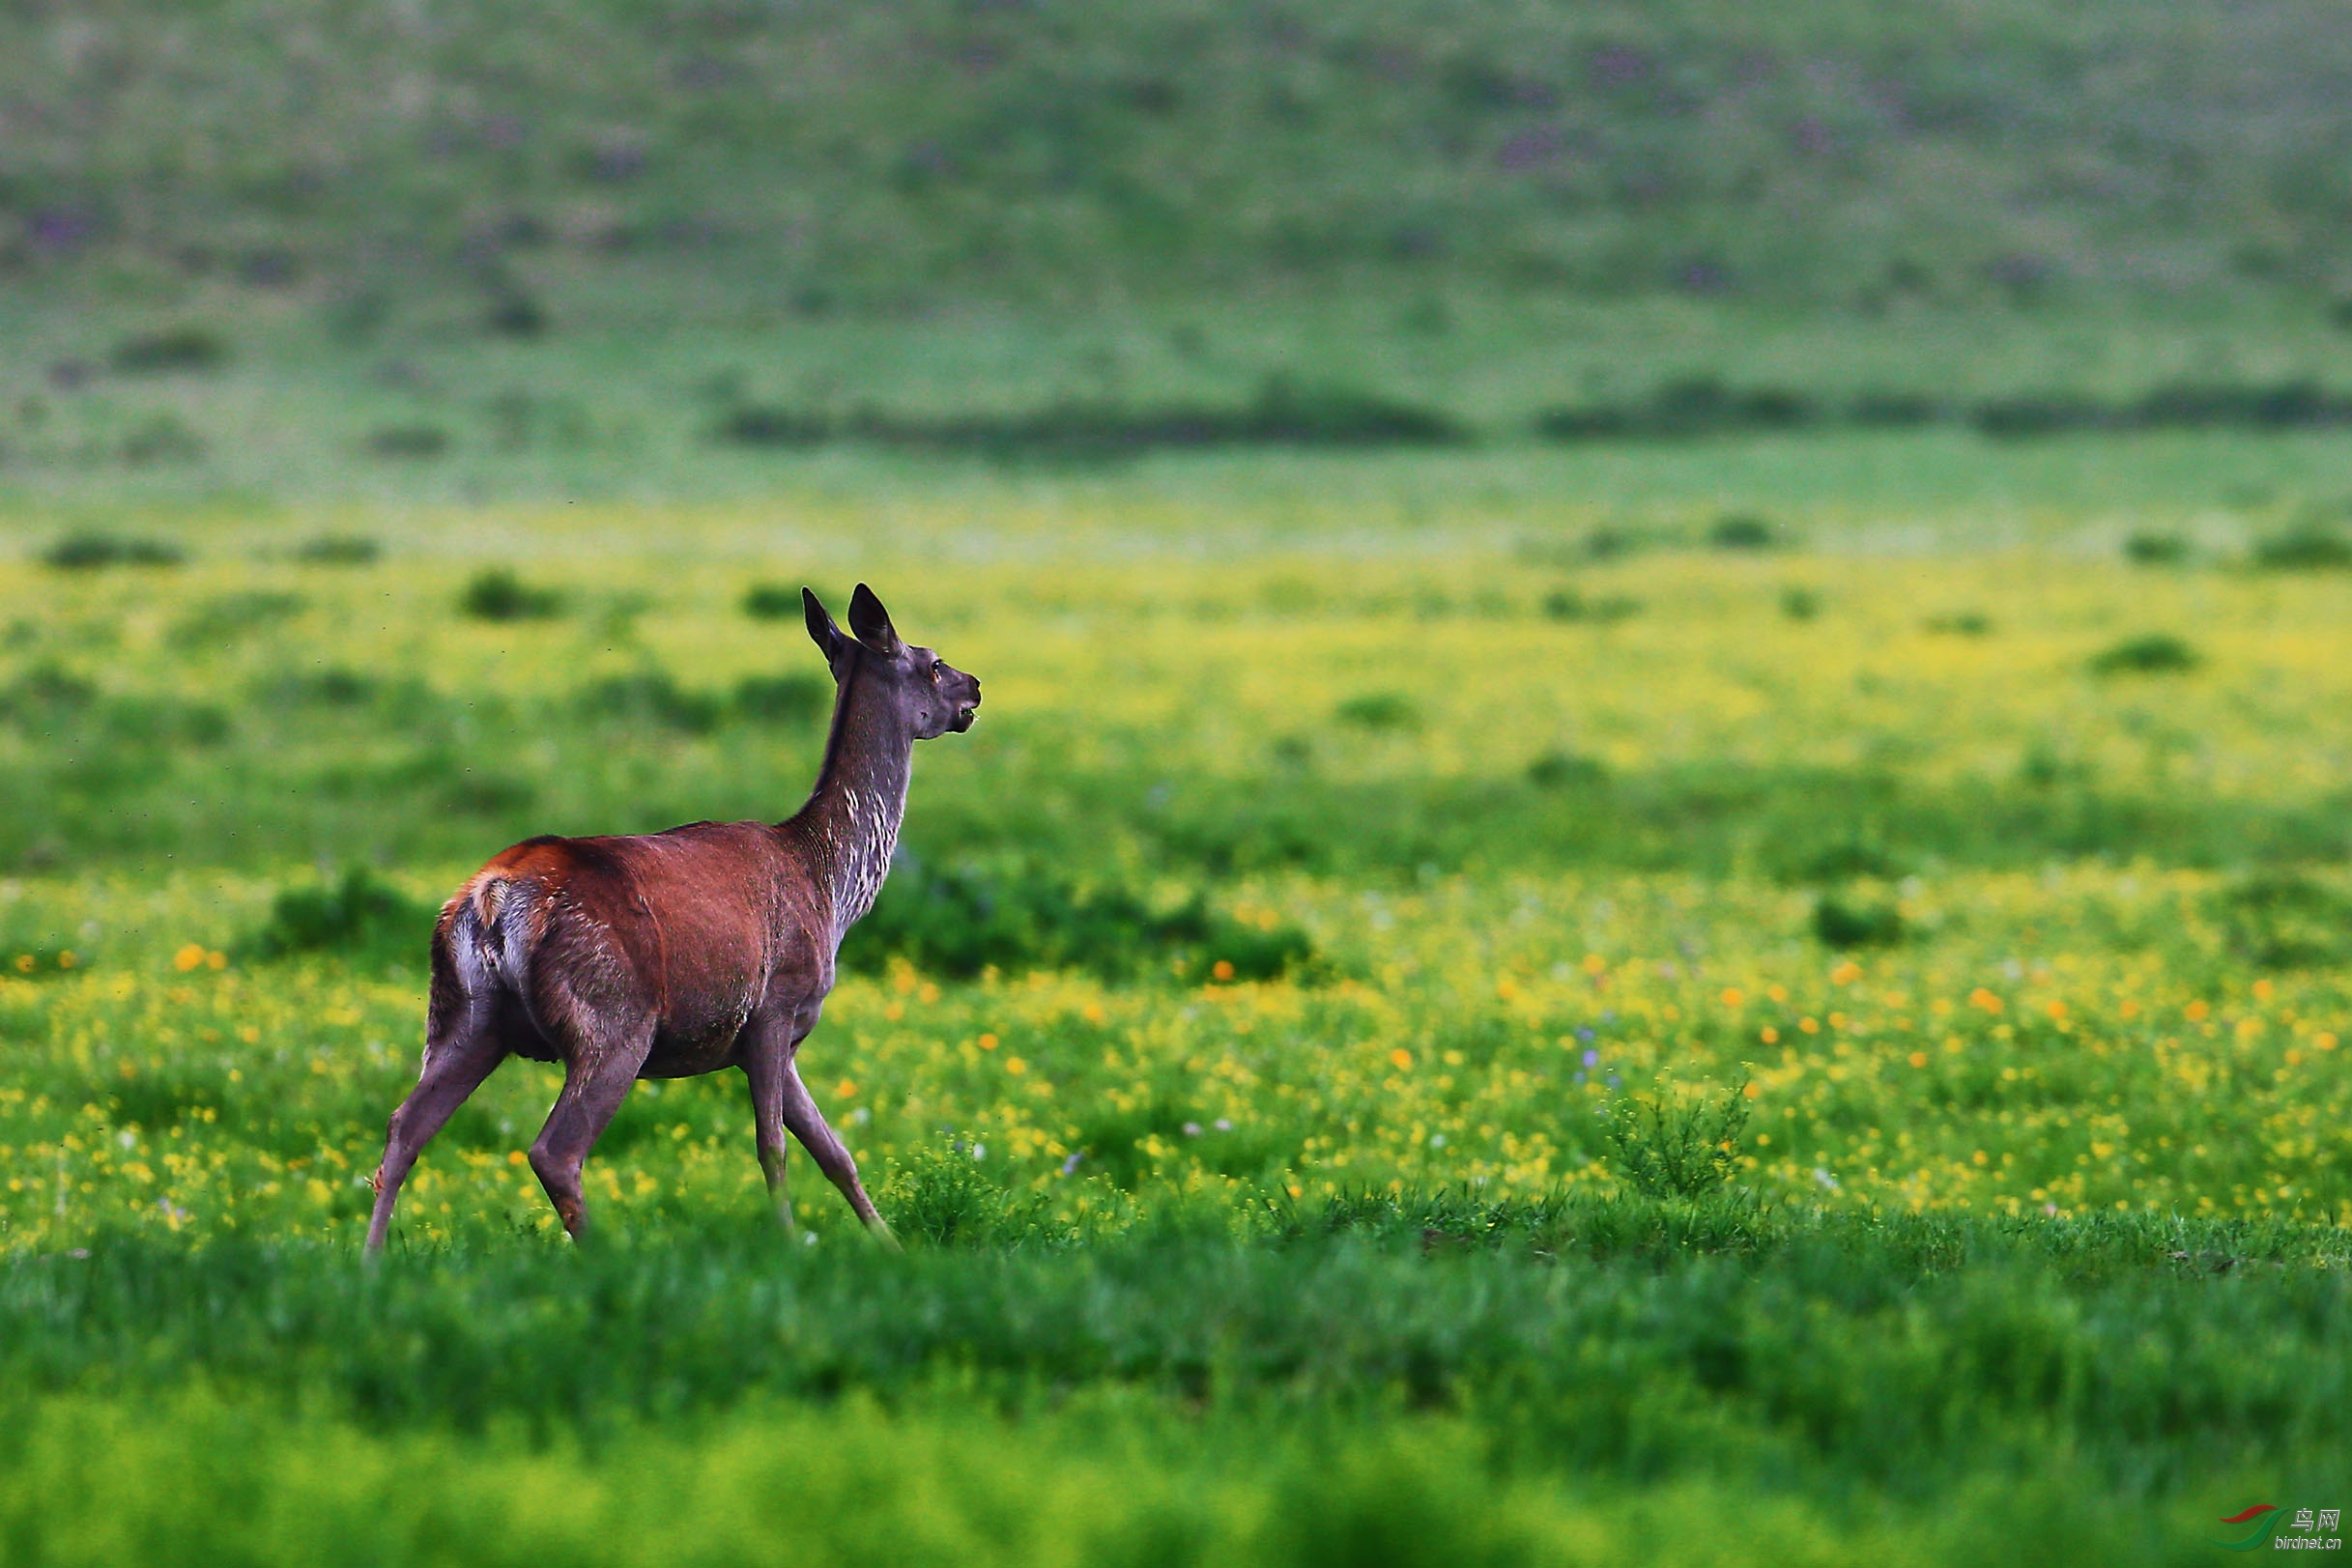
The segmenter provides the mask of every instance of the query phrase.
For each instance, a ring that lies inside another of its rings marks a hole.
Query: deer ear
[[[878,653],[895,654],[902,645],[886,609],[867,585],[861,583],[855,588],[848,609],[849,627],[860,641]]]
[[[830,663],[845,638],[824,607],[812,590],[803,586],[804,613],[808,630],[813,641]]]

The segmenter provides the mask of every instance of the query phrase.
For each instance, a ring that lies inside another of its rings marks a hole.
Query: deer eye
[[[933,660],[930,667],[930,675],[936,682],[947,669],[942,660]]]

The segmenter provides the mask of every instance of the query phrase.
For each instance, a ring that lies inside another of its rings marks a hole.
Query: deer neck
[[[913,740],[880,695],[853,670],[839,690],[823,764],[802,818],[808,825],[820,878],[831,892],[834,943],[871,908],[888,873],[900,831],[910,776]]]

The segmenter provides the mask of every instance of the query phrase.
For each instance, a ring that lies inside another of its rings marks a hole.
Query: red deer
[[[889,870],[904,807],[914,742],[970,728],[980,698],[980,681],[899,638],[881,602],[861,583],[851,598],[846,636],[812,591],[803,590],[807,624],[838,686],[824,759],[808,804],[783,824],[700,822],[643,837],[532,838],[492,858],[444,907],[433,934],[426,1041],[419,1082],[391,1117],[365,1246],[371,1256],[384,1246],[398,1192],[421,1149],[509,1054],[564,1065],[564,1085],[528,1156],[568,1234],[585,1233],[582,1164],[637,1079],[685,1076],[740,1067],[749,1082],[758,1153],[780,1221],[794,1229],[785,1180],[788,1127],[876,1238],[896,1245],[859,1180],[856,1164],[800,1079],[795,1058],[834,983],[836,955],[846,930],[871,908]]]

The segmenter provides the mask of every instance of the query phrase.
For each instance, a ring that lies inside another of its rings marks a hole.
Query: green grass
[[[390,1428],[478,1431],[517,1419],[545,1434],[725,1411],[750,1401],[827,1398],[852,1388],[901,1407],[951,1386],[1009,1413],[1047,1409],[1071,1388],[1124,1388],[1234,1409],[1371,1419],[1412,1408],[1461,1411],[1488,1433],[1498,1463],[1625,1479],[1702,1471],[1756,1478],[1784,1464],[1811,1483],[1856,1482],[1921,1497],[2056,1451],[2115,1486],[2175,1488],[2210,1466],[2282,1463],[2313,1479],[2342,1451],[2344,1240],[2297,1227],[2129,1217],[2031,1225],[1760,1210],[1750,1201],[1487,1201],[1443,1192],[1373,1195],[1267,1213],[1176,1207],[1124,1234],[1027,1243],[1002,1211],[983,1214],[957,1245],[894,1262],[843,1237],[796,1251],[756,1225],[681,1225],[569,1257],[539,1244],[488,1244],[460,1253],[409,1252],[368,1274],[346,1247],[228,1241],[197,1251],[128,1240],[13,1269],[1,1297],[15,1327],[3,1363],[16,1387],[164,1394],[193,1378]]]
[[[193,1538],[170,1497],[252,1497],[215,1527],[213,1550],[266,1563],[364,1535],[372,1561],[458,1549],[472,1561],[574,1540],[589,1560],[628,1560],[641,1531],[706,1553],[746,1551],[780,1487],[793,1497],[795,1559],[865,1561],[880,1538],[967,1540],[984,1560],[1368,1561],[1477,1560],[1556,1560],[1651,1536],[1677,1501],[1703,1498],[1717,1528],[1707,1559],[1839,1561],[1865,1550],[1957,1563],[1991,1541],[2029,1550],[2044,1529],[2092,1560],[2186,1560],[2240,1494],[2323,1489],[2344,1462],[2344,1243],[2293,1228],[2096,1220],[2020,1227],[1764,1212],[1748,1204],[1501,1203],[1438,1192],[1241,1219],[1203,1211],[1124,1238],[1035,1250],[985,1226],[959,1248],[889,1260],[852,1240],[789,1250],[767,1229],[703,1226],[567,1257],[531,1244],[397,1256],[373,1275],[346,1248],[223,1242],[195,1253],[129,1242],[14,1266],[0,1282],[12,1402],[0,1525],[23,1561],[70,1561]]]
[[[1628,1552],[1764,1561],[2186,1560],[2252,1499],[2318,1504],[2345,1458],[2346,1000],[2342,573],[2259,557],[2260,514],[2150,565],[2123,549],[2154,509],[2080,510],[2065,484],[2126,490],[2166,452],[2245,465],[2327,443],[2182,438],[1994,450],[1930,434],[1874,439],[1922,470],[2012,487],[2037,543],[1912,556],[1785,478],[1807,452],[1848,481],[1869,442],[1572,457],[1648,498],[1624,512],[1454,487],[1515,457],[1219,458],[1063,474],[824,458],[800,466],[799,547],[748,508],[477,509],[353,548],[350,514],[187,520],[181,564],[18,562],[0,571],[0,785],[28,807],[0,826],[0,1029],[13,1066],[0,1083],[0,1538],[28,1562],[191,1552],[180,1475],[256,1503],[211,1521],[219,1553],[274,1562],[363,1537],[379,1560],[543,1553],[757,1554],[786,1475],[826,1514],[792,1541],[818,1560],[864,1561],[915,1535],[985,1560],[1360,1562],[1585,1560]],[[640,1086],[589,1163],[593,1244],[564,1244],[518,1152],[545,1113],[553,1073],[510,1064],[427,1151],[381,1270],[355,1256],[383,1120],[413,1076],[427,911],[481,855],[517,836],[790,811],[821,746],[803,639],[759,584],[840,586],[852,573],[879,584],[902,625],[990,681],[982,726],[922,751],[902,866],[803,1059],[911,1254],[880,1254],[800,1162],[800,1246],[773,1228],[732,1078]],[[1753,508],[1670,499],[1664,487],[1737,471],[1786,487]],[[1719,548],[1724,516],[1769,518],[1768,549]],[[1351,495],[1391,493],[1395,512],[1341,532]]]
[[[900,1563],[910,1550],[985,1563],[1534,1563],[1641,1560],[1800,1564],[1967,1562],[2021,1554],[2053,1560],[2204,1561],[2223,1533],[2202,1522],[2239,1512],[2238,1491],[2204,1488],[2166,1507],[2111,1502],[2064,1467],[1971,1486],[1963,1506],[1939,1511],[1852,1496],[1825,1499],[1703,1480],[1641,1487],[1498,1472],[1466,1423],[1440,1414],[1374,1425],[1174,1416],[1147,1403],[1085,1397],[1049,1415],[1015,1422],[948,1392],[920,1413],[886,1412],[864,1401],[628,1429],[592,1445],[536,1445],[506,1432],[455,1440],[308,1416],[289,1418],[197,1395],[136,1411],[88,1396],[57,1403],[10,1431],[0,1523],[15,1557],[54,1563],[192,1559],[293,1564],[328,1554],[374,1563],[541,1561],[551,1549],[578,1561]],[[234,1511],[188,1510],[187,1492],[235,1500]]]
[[[2331,428],[2352,380],[2341,227],[2344,32],[2311,4],[1536,8],[1391,0],[1328,8],[592,4],[472,13],[132,3],[0,21],[0,1561],[1303,1564],[2192,1562],[2253,1501],[2330,1508],[2351,1457],[2352,1086],[2352,443]],[[774,1227],[733,1075],[639,1086],[589,1161],[590,1243],[562,1240],[523,1157],[556,1074],[508,1064],[425,1153],[379,1269],[356,1256],[385,1118],[413,1080],[430,910],[483,857],[518,838],[789,814],[817,765],[827,696],[796,595],[864,582],[990,692],[978,728],[922,749],[901,867],[850,947],[803,1069],[910,1251],[885,1256],[795,1159],[796,1244]]]

